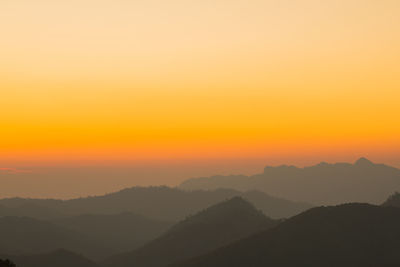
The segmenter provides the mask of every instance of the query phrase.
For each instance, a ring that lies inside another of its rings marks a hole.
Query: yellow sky
[[[397,165],[400,148],[400,0],[334,0],[330,1],[302,0],[212,0],[197,1],[169,0],[126,1],[87,0],[57,1],[6,0],[0,3],[0,160],[7,162],[20,161],[111,160],[159,160],[175,158],[211,158],[314,157],[330,155],[333,159],[358,154],[367,154],[373,157],[384,157]]]

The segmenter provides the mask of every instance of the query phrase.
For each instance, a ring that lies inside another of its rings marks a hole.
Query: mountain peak
[[[266,230],[275,226],[279,222],[268,218],[260,212],[250,203],[240,197],[235,197],[214,205],[185,219],[174,226],[163,235],[140,248],[128,253],[124,253],[112,257],[105,262],[107,266],[150,266],[154,267],[161,266],[168,266],[173,263],[208,253],[218,248],[223,247],[233,242]]]
[[[254,208],[251,204],[240,196],[235,196],[227,200],[216,205],[214,206],[221,205],[219,206],[234,205],[240,205],[245,206],[249,208]]]
[[[231,219],[232,220],[247,218],[256,218],[263,221],[266,220],[270,220],[263,213],[255,208],[252,204],[242,198],[242,197],[236,196],[232,198],[219,203],[212,206],[190,217],[183,221],[177,225],[182,225],[182,224],[202,221],[207,223],[214,222],[212,223],[224,221]]]
[[[355,165],[362,166],[367,166],[374,165],[374,163],[367,159],[368,158],[362,157],[356,161],[355,164]]]

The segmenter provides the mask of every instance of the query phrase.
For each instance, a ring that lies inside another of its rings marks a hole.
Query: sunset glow
[[[31,1],[17,0],[0,2],[0,122],[0,162],[13,165],[22,162],[41,164],[76,162],[147,162],[179,159],[204,160],[247,158],[279,158],[300,162],[303,158],[337,160],[363,155],[400,166],[400,2],[392,0],[306,1],[236,1],[105,1]]]

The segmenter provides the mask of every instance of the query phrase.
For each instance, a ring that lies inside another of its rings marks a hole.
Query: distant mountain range
[[[376,204],[381,204],[387,197],[395,191],[400,191],[400,170],[383,164],[375,164],[365,158],[361,158],[353,164],[345,163],[328,164],[323,162],[317,165],[309,167],[301,168],[286,165],[275,167],[266,166],[263,173],[250,176],[218,176],[190,179],[182,183],[179,188],[186,190],[214,190],[218,188],[227,188],[245,192],[251,190],[259,190],[271,195],[277,196],[288,199],[307,202],[316,205],[334,205],[342,203],[355,202],[362,202]]]
[[[172,227],[168,232],[144,246],[134,251],[114,256],[106,261],[106,266],[114,266],[125,267],[132,266],[155,267],[161,267],[185,259],[208,252],[250,235],[275,226],[278,222],[268,218],[246,201],[239,197],[235,197],[227,201],[215,205],[195,215],[191,216]]]
[[[338,206],[314,208],[283,222],[278,226],[244,239],[205,255],[175,264],[170,266],[195,267],[219,267],[246,266],[259,267],[270,266],[281,267],[302,266],[306,267],[333,266],[338,267],[349,266],[400,266],[400,209],[392,207],[383,207],[366,204],[347,204]]]
[[[64,201],[60,200],[44,199],[26,199],[18,198],[4,199],[0,200],[0,216],[27,216],[39,219],[53,219],[79,215],[84,214],[113,214],[129,212],[149,218],[165,221],[176,222],[207,207],[235,196],[241,196],[248,200],[268,216],[274,218],[290,217],[312,207],[310,204],[290,201],[269,196],[262,192],[252,191],[242,193],[238,191],[229,189],[219,189],[211,191],[198,190],[189,192],[174,188],[164,187],[134,187],[102,196],[91,197],[68,200]]]

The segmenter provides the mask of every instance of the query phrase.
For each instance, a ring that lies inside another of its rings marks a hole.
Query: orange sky
[[[314,161],[352,159],[362,155],[400,167],[400,2],[396,0],[337,0],[333,1],[299,0],[224,0],[204,1],[162,0],[134,1],[112,0],[49,1],[14,0],[0,2],[0,167],[28,164],[36,165],[95,162],[111,163],[170,161],[179,159],[209,161],[217,159],[274,159],[276,163],[288,161],[301,164]]]

